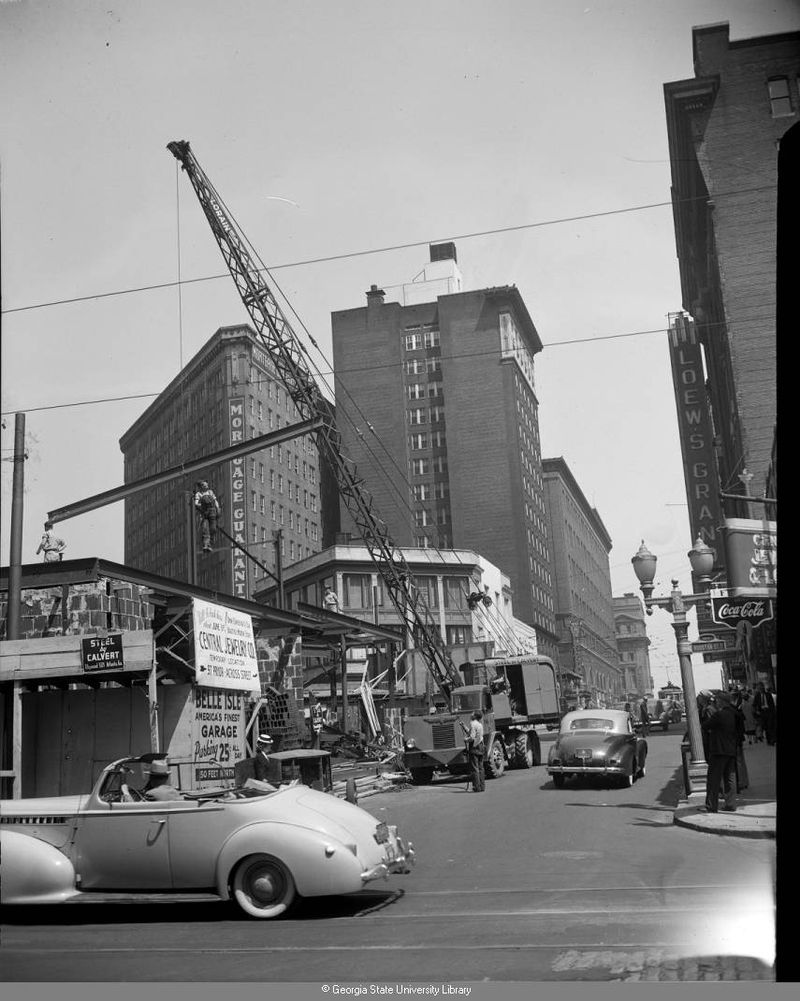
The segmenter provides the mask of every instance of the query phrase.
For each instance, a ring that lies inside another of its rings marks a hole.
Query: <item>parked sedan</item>
[[[635,732],[630,715],[625,711],[609,709],[584,709],[567,713],[562,719],[559,734],[549,753],[547,770],[556,788],[562,787],[567,777],[578,775],[600,775],[617,777],[624,785],[631,786],[638,777],[644,776],[648,742]]]
[[[105,768],[90,794],[40,799],[5,800],[0,803],[1,899],[3,904],[23,904],[146,899],[232,899],[252,918],[273,918],[286,912],[297,898],[354,893],[373,880],[408,871],[416,852],[395,830],[351,803],[298,782],[279,788],[251,780],[242,788],[186,794],[176,800],[146,801],[141,791],[152,754],[119,760]]]

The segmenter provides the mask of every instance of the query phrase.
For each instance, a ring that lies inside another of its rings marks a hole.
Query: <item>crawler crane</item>
[[[224,206],[224,202],[202,169],[186,141],[174,141],[167,145],[187,174],[254,327],[258,340],[270,357],[302,420],[321,418],[321,425],[314,433],[320,454],[327,458],[336,477],[339,492],[402,620],[410,623],[416,648],[420,651],[437,686],[451,707],[451,691],[464,684],[445,647],[436,623],[413,579],[401,549],[393,542],[353,461],[344,454],[331,405],[323,395],[304,358],[305,350],[264,277],[264,271],[252,257],[245,240]]]

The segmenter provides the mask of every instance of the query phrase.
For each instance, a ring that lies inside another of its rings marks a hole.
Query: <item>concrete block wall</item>
[[[89,635],[112,630],[116,631],[145,630],[151,628],[154,611],[149,589],[135,584],[111,579],[102,579],[96,582],[40,588],[23,589],[20,638],[26,639],[65,635]],[[5,593],[0,604],[0,636],[6,637],[8,601]]]
[[[283,637],[256,637],[256,646],[261,689],[270,699],[268,706],[262,717],[265,728],[276,741],[278,750],[301,745],[306,730],[303,709],[304,690],[303,686],[302,641],[300,636],[287,635]],[[276,690],[279,695],[270,694]]]

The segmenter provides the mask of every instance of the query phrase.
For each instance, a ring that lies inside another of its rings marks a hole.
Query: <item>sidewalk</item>
[[[737,797],[737,809],[735,813],[722,812],[707,814],[702,806],[689,805],[686,799],[680,800],[674,814],[674,824],[699,831],[738,837],[755,838],[776,838],[776,747],[763,743],[744,746],[744,754],[749,776],[749,786]]]

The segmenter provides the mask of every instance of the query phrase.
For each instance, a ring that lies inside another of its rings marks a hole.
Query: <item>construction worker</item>
[[[43,562],[54,562],[63,560],[63,552],[66,547],[64,540],[56,536],[53,531],[53,522],[48,520],[44,525],[45,530],[36,553],[36,554],[43,553]]]
[[[220,512],[220,505],[214,493],[210,488],[208,482],[204,480],[196,482],[195,487],[194,505],[201,517],[202,550],[209,553],[212,549],[212,543],[216,541],[217,523]]]

